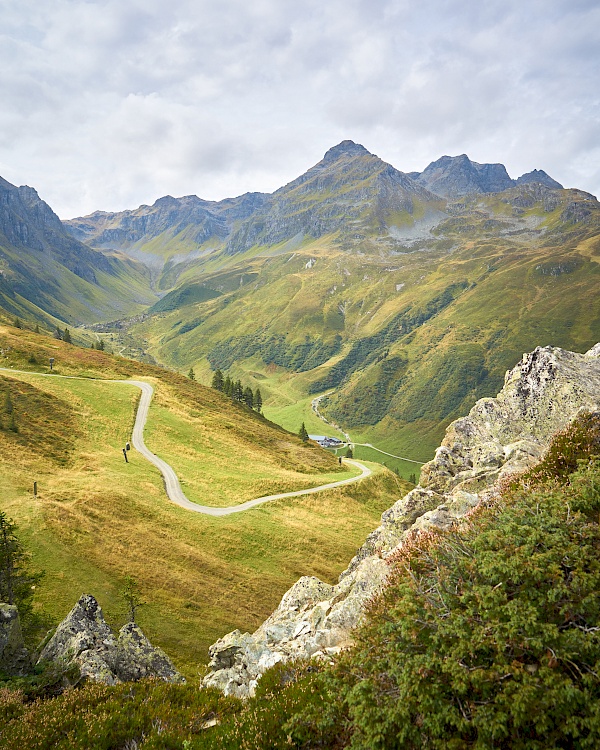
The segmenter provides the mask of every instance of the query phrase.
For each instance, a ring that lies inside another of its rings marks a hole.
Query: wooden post
[[[37,481],[34,481],[33,488],[33,493],[34,497],[37,497]]]
[[[127,451],[126,448],[123,448],[123,452],[124,458],[126,463],[128,463]]]

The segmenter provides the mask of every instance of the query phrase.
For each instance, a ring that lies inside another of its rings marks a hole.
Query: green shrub
[[[356,647],[344,656],[326,679],[330,700],[337,706],[316,716],[301,712],[291,723],[291,734],[308,723],[317,736],[334,725],[351,727],[350,747],[372,750],[380,748],[505,748],[510,749],[597,748],[600,743],[600,529],[597,522],[600,508],[600,464],[593,462],[571,475],[567,487],[553,482],[529,490],[517,489],[472,514],[470,520],[451,533],[428,533],[412,540],[395,559],[390,584],[372,606],[365,624],[357,634]]]

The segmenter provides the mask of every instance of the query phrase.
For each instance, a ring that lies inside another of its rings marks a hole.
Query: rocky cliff
[[[452,423],[433,460],[424,466],[420,484],[383,514],[381,524],[368,538],[336,585],[326,584],[313,577],[303,577],[285,594],[277,610],[252,634],[233,631],[209,648],[211,663],[203,684],[217,686],[227,694],[246,696],[252,694],[262,673],[277,662],[298,658],[327,658],[351,643],[351,630],[357,625],[366,602],[384,584],[388,570],[386,559],[403,541],[408,532],[435,526],[446,530],[480,501],[482,493],[490,491],[500,478],[530,467],[541,458],[553,434],[567,425],[580,411],[594,411],[600,409],[600,347],[600,343],[584,355],[550,347],[537,348],[506,374],[504,386],[496,398],[486,398],[478,401],[467,416]]]

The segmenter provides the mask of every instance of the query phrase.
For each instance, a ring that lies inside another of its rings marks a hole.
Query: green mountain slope
[[[448,216],[430,231],[430,237],[407,242],[402,252],[345,251],[333,237],[321,238],[294,252],[269,257],[258,254],[217,272],[197,270],[198,281],[189,281],[163,300],[162,312],[132,327],[146,339],[157,358],[183,370],[193,364],[209,380],[210,369],[219,368],[254,379],[268,397],[265,405],[279,408],[294,389],[296,397],[334,390],[322,403],[324,412],[357,437],[423,461],[435,446],[446,423],[469,407],[478,396],[495,394],[509,365],[530,348],[551,343],[582,351],[600,339],[599,266],[600,207],[593,197],[580,191],[555,189],[531,182],[500,193],[473,196],[447,203]],[[194,287],[200,295],[218,291],[219,297],[193,302]]]
[[[10,314],[51,325],[57,319],[71,323],[92,322],[104,319],[113,319],[138,312],[156,299],[150,288],[148,273],[143,266],[122,256],[101,254],[72,238],[47,204],[43,202],[32,188],[14,186],[0,178],[0,307]]]
[[[71,221],[71,229],[88,221],[87,239],[102,244],[109,224],[117,232],[113,246],[131,252],[142,247],[147,259],[154,242],[165,244],[155,271],[166,294],[143,318],[119,323],[126,344],[137,341],[158,360],[185,371],[192,365],[207,383],[217,367],[264,391],[266,410],[294,430],[298,421],[312,421],[310,399],[324,393],[321,412],[348,430],[358,442],[372,442],[391,453],[425,461],[439,441],[446,423],[469,408],[478,396],[495,394],[509,365],[525,351],[546,343],[582,351],[600,339],[598,280],[599,207],[596,198],[579,190],[565,190],[541,169],[512,180],[501,164],[477,164],[465,156],[440,158],[421,173],[404,174],[350,140],[329,150],[317,165],[271,195],[233,200],[227,222],[219,218],[224,205],[193,199],[165,199],[135,212]],[[185,251],[183,239],[200,231],[194,252]],[[175,218],[168,229],[169,210]]]

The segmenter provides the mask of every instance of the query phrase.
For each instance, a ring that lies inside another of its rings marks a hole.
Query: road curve
[[[372,474],[371,469],[356,460],[343,459],[344,463],[353,465],[362,471],[358,476],[303,490],[259,497],[234,506],[224,507],[204,506],[190,501],[182,491],[177,475],[171,466],[148,449],[145,444],[143,434],[154,389],[148,382],[134,380],[113,380],[97,378],[85,378],[77,376],[63,376],[50,373],[40,373],[3,368],[0,371],[16,374],[23,374],[57,378],[61,377],[73,379],[132,385],[141,389],[141,396],[135,420],[132,437],[133,446],[142,456],[159,469],[163,477],[167,495],[172,502],[190,511],[217,517],[229,515],[245,511],[270,501],[311,494],[353,483]]]

